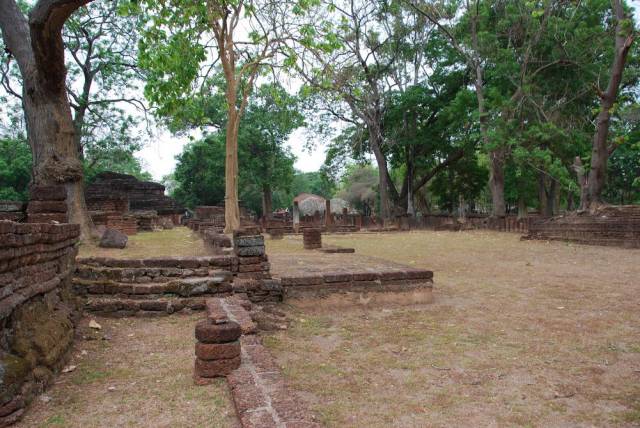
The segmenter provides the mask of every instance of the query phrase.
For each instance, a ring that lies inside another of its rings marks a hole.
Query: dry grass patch
[[[636,320],[640,305],[640,251],[520,240],[518,235],[489,232],[415,232],[405,233],[322,236],[324,243],[355,248],[357,254],[434,270],[436,304],[423,306],[334,308],[319,301],[315,309],[286,308],[294,321],[290,330],[273,334],[267,341],[292,384],[328,426],[412,427],[417,426],[640,426],[640,326]],[[282,241],[268,241],[270,254],[291,254],[291,261],[301,246],[300,237],[289,237]]]
[[[101,248],[94,244],[84,244],[80,246],[79,257],[97,257],[134,258],[167,257],[171,256],[190,257],[211,255],[205,247],[203,241],[198,234],[185,227],[180,226],[173,229],[150,232],[140,232],[135,235],[130,236],[127,245],[126,249],[113,249]]]
[[[194,386],[193,379],[194,343],[193,330],[195,323],[202,318],[202,313],[153,319],[123,319],[95,318],[103,328],[98,334],[87,333],[96,340],[76,340],[70,365],[76,365],[75,371],[60,375],[51,389],[35,400],[18,427],[237,427],[232,401],[224,379],[208,386]],[[88,331],[85,318],[81,331]]]

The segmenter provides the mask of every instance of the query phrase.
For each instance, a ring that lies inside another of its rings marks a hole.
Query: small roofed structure
[[[294,206],[297,203],[298,208],[301,215],[306,216],[311,216],[318,212],[322,214],[325,213],[326,199],[320,196],[308,193],[301,193],[293,199]]]

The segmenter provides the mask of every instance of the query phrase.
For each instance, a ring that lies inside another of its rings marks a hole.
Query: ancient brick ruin
[[[242,333],[239,324],[230,320],[226,316],[212,316],[212,310],[208,310],[208,317],[195,325],[195,335],[197,342],[195,346],[195,354],[194,379],[197,384],[206,384],[211,379],[228,375],[240,366],[241,362],[239,339]],[[207,303],[207,307],[222,305],[220,301],[211,299]]]
[[[224,206],[196,206],[194,213],[194,217],[188,220],[186,224],[190,228],[195,231],[203,231],[207,228],[212,228],[221,234],[225,227],[225,221]],[[240,217],[241,227],[254,227],[256,223],[255,215],[241,205],[240,208]]]
[[[321,229],[317,228],[307,228],[303,230],[303,245],[304,249],[318,249],[322,247],[321,236]]]
[[[194,310],[203,310],[206,296],[230,295],[232,291],[233,272],[235,263],[232,257],[211,257],[181,258],[120,259],[114,258],[78,258],[78,263],[73,280],[74,289],[78,295],[85,297],[85,310],[103,315],[136,316],[170,314],[187,309]]]
[[[228,375],[241,365],[241,352],[240,335],[245,334],[254,334],[258,329],[251,319],[247,310],[251,308],[251,304],[248,300],[235,298],[211,298],[206,301],[207,318],[196,325],[195,330],[195,335],[197,342],[195,346],[195,353],[196,357],[194,371],[194,380],[198,385],[208,384],[211,379]]]
[[[26,204],[20,201],[14,201],[0,200],[0,220],[7,220],[17,222],[22,222],[26,217]]]
[[[76,301],[71,289],[71,277],[77,252],[76,245],[80,231],[78,225],[62,224],[23,224],[0,220],[0,426],[5,426],[18,420],[33,397],[43,391],[51,382],[54,376],[63,367],[74,336],[74,325],[77,319]]]
[[[582,213],[555,217],[535,223],[530,227],[528,239],[558,240],[590,245],[616,246],[630,248],[640,248],[640,206],[606,206],[593,213]]]
[[[160,228],[165,228],[180,224],[184,208],[178,205],[175,200],[165,195],[165,187],[158,183],[141,181],[131,175],[109,172],[105,172],[98,175],[95,181],[85,189],[85,199],[92,218],[95,224],[118,230],[129,235],[134,234],[138,231],[150,231]]]
[[[195,332],[197,341],[195,349],[194,381],[198,385],[207,385],[214,377],[226,376],[238,417],[243,428],[286,427],[314,427],[319,426],[314,417],[294,392],[289,389],[279,368],[269,351],[264,347],[257,333],[257,328],[249,313],[254,309],[252,303],[238,295],[227,298],[214,298],[206,300],[207,318],[196,325]]]
[[[184,310],[204,310],[206,297],[229,296],[235,293],[245,293],[252,302],[277,302],[282,300],[282,288],[279,280],[271,279],[270,266],[264,248],[264,238],[252,231],[236,233],[234,254],[200,257],[174,257],[139,259],[104,258],[100,257],[78,258],[73,281],[75,293],[85,298],[85,310],[104,315],[129,316],[151,316],[174,313]]]
[[[32,186],[30,189],[30,200],[27,206],[27,221],[30,223],[47,223],[51,222],[66,223],[68,220],[66,198],[66,189],[62,186]]]

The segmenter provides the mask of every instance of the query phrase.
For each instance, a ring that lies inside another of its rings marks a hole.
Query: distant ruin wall
[[[0,426],[5,426],[18,420],[33,397],[42,392],[65,363],[67,354],[73,339],[76,310],[75,299],[71,291],[71,275],[74,269],[77,243],[80,231],[78,225],[66,224],[23,224],[7,221],[0,221]]]
[[[590,245],[616,246],[628,248],[640,248],[640,206],[608,206],[600,209],[594,213],[583,213],[555,217],[533,224],[530,229],[527,238],[533,239],[566,241]]]
[[[18,222],[23,221],[26,216],[25,212],[26,204],[20,201],[16,201],[0,200],[0,220],[7,220],[14,221]]]

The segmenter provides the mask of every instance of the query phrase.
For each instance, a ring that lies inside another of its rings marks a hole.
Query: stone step
[[[230,271],[208,268],[198,268],[190,269],[170,267],[163,268],[159,267],[98,267],[86,265],[78,265],[76,269],[75,277],[81,279],[86,280],[97,281],[101,280],[128,283],[151,283],[168,282],[178,278],[205,277],[220,277],[222,281],[231,281],[232,275]]]
[[[100,267],[127,268],[141,268],[145,267],[152,268],[178,268],[185,269],[208,268],[227,268],[233,264],[234,256],[217,255],[215,256],[187,257],[162,257],[138,259],[130,259],[103,257],[79,257],[75,259],[79,265],[84,265]]]
[[[165,282],[131,283],[103,280],[89,280],[78,278],[73,279],[74,287],[78,294],[101,295],[128,295],[133,296],[138,299],[143,298],[152,298],[159,295],[168,294],[186,297],[202,295],[209,295],[223,293],[228,293],[232,291],[232,285],[230,275],[214,275],[216,276],[181,278],[172,280]]]
[[[172,314],[184,310],[205,310],[205,297],[175,298],[162,298],[151,300],[127,299],[100,296],[87,298],[84,308],[86,311],[106,316],[115,316],[119,317],[130,316],[160,316]]]

